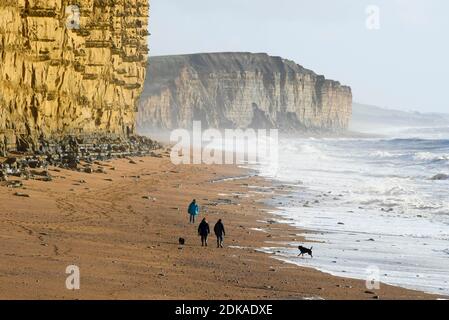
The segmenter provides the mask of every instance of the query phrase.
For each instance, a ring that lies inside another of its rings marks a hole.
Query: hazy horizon
[[[403,108],[396,107],[392,106],[381,106],[368,103],[362,103],[358,101],[353,101],[353,106],[355,105],[367,107],[377,108],[385,110],[394,112],[397,111],[408,113],[432,114],[437,115],[449,115],[449,110],[438,111],[426,110],[422,111],[418,110]]]
[[[150,25],[150,56],[185,54],[209,52],[244,52],[265,53],[291,60],[329,79],[336,80],[352,88],[355,102],[384,108],[410,111],[448,113],[449,107],[445,94],[449,64],[446,59],[449,54],[449,45],[443,40],[449,28],[449,19],[445,16],[449,9],[449,3],[442,0],[398,0],[360,1],[342,0],[338,2],[326,0],[309,1],[301,0],[280,0],[272,7],[273,2],[265,0],[227,1],[193,0],[188,2],[179,0],[151,0]],[[379,8],[379,29],[377,29],[375,16],[367,14],[367,9],[371,4]],[[368,18],[371,24],[374,30],[367,28]]]

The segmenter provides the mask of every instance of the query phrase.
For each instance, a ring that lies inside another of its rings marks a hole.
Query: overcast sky
[[[150,0],[151,7],[150,20],[150,55],[161,55],[206,52],[235,51],[264,52],[293,60],[307,68],[352,87],[355,101],[385,107],[432,112],[449,112],[449,1],[443,0],[234,0]],[[367,14],[367,8],[370,4],[379,7],[379,29],[376,28],[376,14]],[[367,28],[367,19],[372,29]]]

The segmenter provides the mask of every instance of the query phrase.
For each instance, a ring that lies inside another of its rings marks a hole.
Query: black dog
[[[178,242],[179,240],[179,245],[184,245],[185,243],[185,239],[183,238],[179,238]]]
[[[297,256],[304,256],[306,254],[310,255],[313,259],[312,249],[314,248],[312,247],[309,249],[305,247],[301,246],[299,246],[298,249],[299,249],[301,253]]]

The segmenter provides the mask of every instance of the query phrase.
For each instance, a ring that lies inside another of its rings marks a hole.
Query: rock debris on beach
[[[24,197],[28,198],[31,197],[27,194],[17,192],[15,193],[14,194],[14,195],[20,197]]]

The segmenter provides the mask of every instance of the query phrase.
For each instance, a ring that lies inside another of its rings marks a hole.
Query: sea
[[[264,251],[272,253],[276,259],[301,266],[314,268],[333,275],[366,280],[368,288],[377,286],[379,282],[427,292],[449,296],[449,128],[401,128],[375,136],[350,138],[280,137],[278,162],[274,171],[273,164],[260,163],[252,165],[261,175],[293,187],[294,192],[273,199],[272,203],[276,209],[272,212],[282,221],[293,225],[304,231],[297,234],[304,236],[305,241],[285,243],[281,250],[278,243],[268,244]],[[313,247],[313,257],[298,257],[298,245]]]

